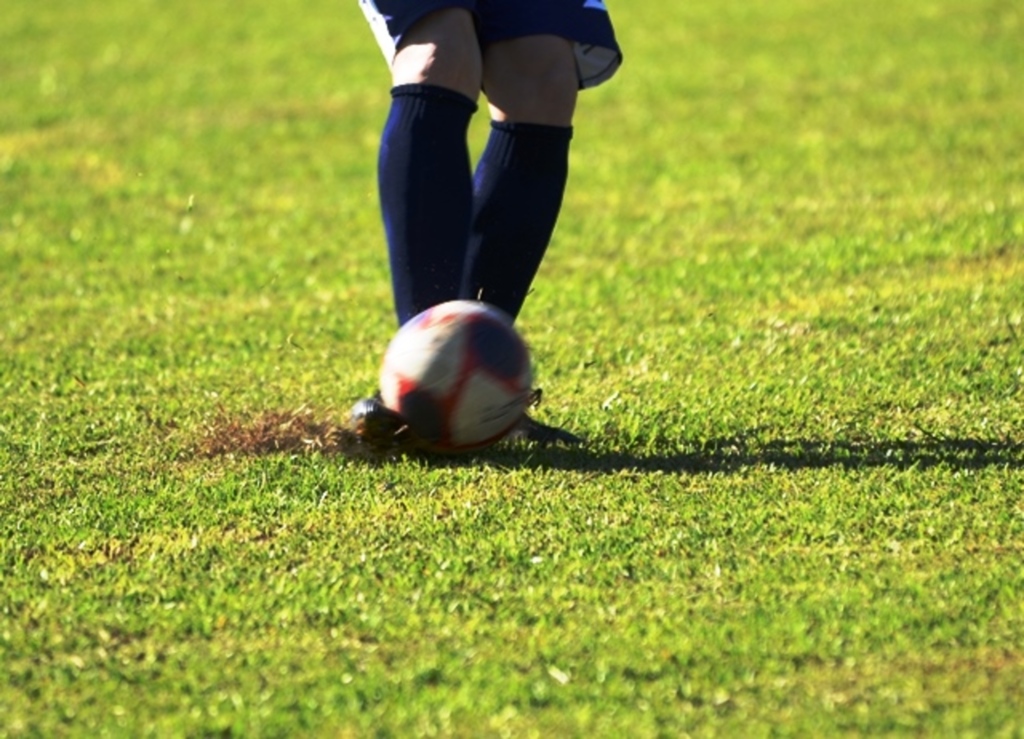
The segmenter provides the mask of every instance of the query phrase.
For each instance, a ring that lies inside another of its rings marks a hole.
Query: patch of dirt
[[[354,456],[364,456],[366,451],[351,430],[332,421],[319,418],[308,407],[292,411],[264,411],[252,418],[232,417],[222,413],[211,421],[205,428],[197,450],[200,455],[210,457],[229,455],[254,456],[283,453],[287,454],[316,452]]]

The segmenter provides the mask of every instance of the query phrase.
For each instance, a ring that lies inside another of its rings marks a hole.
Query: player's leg
[[[474,212],[462,294],[481,297],[514,316],[518,314],[550,240],[560,209],[567,179],[571,127],[579,85],[572,42],[554,35],[537,35],[494,42],[484,52],[484,83],[492,118],[491,133],[476,170],[474,181]]]
[[[605,4],[602,0],[492,0],[481,5],[480,34],[484,48],[484,86],[492,113],[492,133],[475,173],[474,215],[462,289],[464,298],[480,296],[517,316],[545,252],[560,210],[567,177],[571,128],[578,90],[597,85],[613,76],[622,60]]]
[[[481,85],[482,61],[473,16],[465,7],[444,7],[419,18],[398,36],[392,66],[392,102],[381,141],[378,169],[380,200],[388,244],[395,308],[399,324],[432,305],[458,297],[472,210],[472,175],[466,136]],[[403,9],[416,3],[403,2]]]

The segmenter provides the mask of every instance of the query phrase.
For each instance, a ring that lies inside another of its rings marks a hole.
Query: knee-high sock
[[[392,103],[382,137],[378,165],[380,200],[388,246],[395,308],[400,325],[419,312],[435,304],[458,297],[468,239],[472,208],[472,175],[467,143],[467,132],[470,120],[477,107],[474,101],[452,90],[431,85],[401,85],[392,89]]]
[[[475,171],[473,217],[461,293],[464,298],[480,298],[501,308],[514,317],[518,315],[547,248],[559,214],[568,174],[568,159],[572,128],[533,124],[493,122],[490,137]]]

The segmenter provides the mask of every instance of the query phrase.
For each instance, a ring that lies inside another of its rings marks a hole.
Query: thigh
[[[392,72],[393,84],[433,84],[454,89],[473,99],[478,96],[481,85],[482,64],[475,12],[476,0],[360,0],[360,4]]]
[[[551,35],[531,35],[493,42],[486,47],[483,58],[483,78],[492,118],[496,120],[562,126],[571,125],[579,88],[578,76],[572,42],[562,37]]]
[[[473,15],[461,8],[445,8],[431,13],[419,19],[402,36],[392,63],[392,79],[394,85],[413,84],[431,84],[452,89],[473,100],[477,99],[482,83],[482,58]]]

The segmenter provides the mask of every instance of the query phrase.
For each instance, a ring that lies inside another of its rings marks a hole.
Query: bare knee
[[[404,34],[392,64],[392,84],[432,84],[455,90],[474,100],[478,97],[482,82],[482,61],[474,23],[469,11],[452,8],[434,12],[417,22]]]
[[[571,124],[575,108],[579,85],[572,43],[564,38],[546,35],[525,37],[494,43],[485,50],[483,65],[484,86],[493,119],[516,122],[566,126]]]

